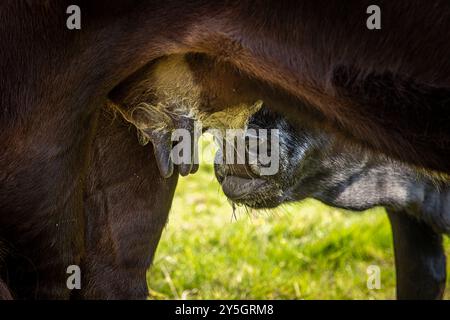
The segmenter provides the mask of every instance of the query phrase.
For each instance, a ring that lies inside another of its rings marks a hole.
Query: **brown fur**
[[[100,115],[98,132],[93,143],[93,150],[84,193],[84,203],[86,226],[86,254],[82,261],[81,269],[83,273],[82,289],[77,294],[78,298],[89,299],[145,299],[148,295],[146,273],[151,263],[164,226],[165,226],[179,174],[165,180],[160,176],[154,160],[151,146],[142,147],[135,138],[135,129],[120,118],[114,118],[113,114],[105,108]]]
[[[91,141],[95,135],[98,108],[105,105],[109,93],[129,76],[150,62],[165,55],[201,52],[229,62],[300,103],[280,104],[279,110],[294,120],[302,119],[338,133],[343,139],[416,165],[450,173],[450,135],[448,99],[450,84],[450,46],[448,41],[450,6],[448,1],[414,2],[407,0],[377,2],[382,9],[383,30],[371,32],[365,28],[366,9],[370,1],[305,0],[300,2],[208,1],[141,1],[126,0],[106,1],[27,1],[5,0],[0,3],[0,40],[6,49],[0,52],[0,103],[2,110],[0,117],[0,236],[36,260],[31,267],[40,270],[40,281],[48,285],[37,290],[37,296],[43,298],[68,298],[70,293],[65,287],[67,265],[80,263],[86,248],[84,226],[83,191],[89,165]],[[82,28],[79,32],[65,29],[66,7],[76,3],[82,7]]]
[[[84,184],[83,199],[84,225],[79,229],[83,232],[86,245],[80,256],[81,277],[82,281],[81,290],[71,291],[71,297],[79,299],[145,299],[148,295],[146,273],[151,263],[162,231],[167,219],[178,177],[178,173],[167,179],[163,179],[160,175],[155,163],[151,145],[142,147],[135,138],[136,130],[121,118],[114,115],[109,108],[104,107],[100,112],[97,131],[92,144],[87,175]],[[45,269],[40,268],[40,261],[46,257],[43,251],[33,252],[40,244],[30,244],[24,249],[11,244],[7,250],[1,253],[3,277],[7,282],[0,281],[0,299],[12,299],[12,293],[15,299],[34,299],[44,298],[43,293],[50,289],[65,287],[65,279],[62,283],[48,282],[40,279]],[[59,295],[51,298],[61,298]]]

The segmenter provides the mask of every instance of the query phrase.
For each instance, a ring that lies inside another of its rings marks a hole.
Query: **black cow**
[[[446,277],[446,260],[442,245],[442,234],[450,234],[450,185],[434,180],[428,176],[419,174],[407,165],[359,150],[343,146],[332,136],[322,132],[307,129],[292,125],[283,117],[264,108],[249,119],[248,129],[263,129],[274,128],[279,129],[279,138],[280,168],[278,174],[265,176],[259,175],[261,164],[216,164],[215,171],[225,193],[233,202],[254,208],[271,208],[287,202],[300,201],[308,197],[314,198],[335,207],[359,211],[378,206],[386,206],[393,230],[397,272],[397,296],[403,299],[440,299],[444,292]]]

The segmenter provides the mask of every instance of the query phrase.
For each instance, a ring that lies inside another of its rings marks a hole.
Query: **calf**
[[[72,220],[59,218],[54,225],[43,225],[50,230],[62,227],[80,231],[71,235],[74,242],[55,241],[64,247],[72,244],[77,254],[74,261],[79,261],[87,273],[85,289],[81,295],[85,297],[131,297],[135,296],[122,284],[133,278],[136,282],[129,282],[139,289],[135,291],[136,296],[144,297],[144,271],[150,262],[169,208],[175,184],[173,178],[167,181],[154,180],[156,166],[166,178],[171,177],[175,169],[169,158],[171,146],[170,131],[180,126],[191,129],[193,120],[202,119],[207,126],[240,127],[248,120],[249,115],[260,107],[263,101],[275,108],[295,104],[296,100],[279,90],[274,90],[268,83],[250,77],[228,63],[201,54],[174,55],[157,59],[129,77],[109,93],[110,107],[126,120],[136,127],[141,145],[152,141],[155,158],[146,153],[151,147],[141,148],[131,134],[113,122],[109,125],[103,114],[92,119],[97,126],[93,132],[94,142],[85,148],[90,151],[86,165],[83,191],[76,195],[84,200],[83,216]],[[32,270],[24,270],[31,277],[26,284],[11,285],[23,297],[61,297],[67,294],[65,286],[65,275],[59,267],[57,276],[51,271],[56,268],[45,262],[47,253],[40,248],[55,239],[41,231],[37,242],[26,237],[19,241],[14,237],[21,233],[15,232],[7,236],[10,241],[20,244],[22,249],[33,258]],[[150,230],[151,246],[139,245],[144,237],[138,232],[136,237],[126,238],[131,230],[138,230],[142,221],[150,222],[141,230]],[[71,260],[61,247],[51,255],[56,263]],[[40,286],[38,291],[33,290],[33,270],[37,272],[46,284]],[[187,167],[179,166],[179,170],[183,175],[196,171],[191,162]],[[135,254],[127,255],[131,242],[136,244],[131,246],[140,249]],[[132,215],[134,219],[126,219],[122,212],[125,206],[128,210],[126,216]],[[141,167],[148,174],[143,176],[135,174]],[[161,198],[158,202],[151,200],[156,191]],[[142,191],[147,190],[148,198],[143,198]],[[121,279],[121,285],[110,279]],[[24,227],[9,221],[16,228]],[[79,211],[78,207],[74,205],[71,209]],[[117,198],[118,188],[122,197]],[[103,230],[104,226],[114,230]],[[131,261],[137,262],[133,268]]]
[[[12,246],[6,246],[4,276],[15,297],[21,299],[44,298],[62,298],[72,295],[78,298],[145,298],[147,294],[145,273],[150,264],[169,211],[179,171],[183,175],[195,172],[197,166],[192,162],[175,167],[169,158],[172,147],[171,130],[182,127],[192,130],[193,120],[202,120],[206,126],[221,127],[241,127],[252,113],[260,107],[259,93],[264,86],[246,76],[230,65],[203,55],[172,55],[154,61],[128,78],[109,94],[109,101],[95,115],[96,126],[90,146],[88,160],[80,170],[87,170],[81,196],[83,215],[80,219],[55,220],[52,226],[58,230],[73,227],[80,231],[76,234],[74,246],[84,243],[84,250],[77,250],[76,263],[68,263],[60,268],[57,274],[47,261],[47,251],[40,247],[49,242],[59,243],[53,234],[39,233],[39,238],[19,238],[21,225],[11,220],[11,234],[0,233]],[[71,264],[81,265],[82,274],[82,289],[74,294],[66,287],[66,268]],[[55,261],[65,258],[65,252],[52,252],[52,257]]]
[[[151,140],[155,146],[156,158],[163,175],[170,175],[168,155],[170,131],[179,126],[191,127],[183,118],[194,120],[202,119],[209,126],[223,126],[247,123],[249,128],[267,128],[273,126],[281,130],[281,171],[273,176],[258,177],[259,170],[253,166],[216,166],[217,175],[225,192],[233,201],[255,207],[272,207],[286,201],[296,201],[308,197],[314,197],[334,206],[356,210],[362,210],[378,205],[384,205],[388,208],[393,229],[397,256],[398,294],[400,298],[437,298],[442,295],[445,278],[445,258],[443,254],[440,233],[449,232],[449,221],[446,215],[446,195],[439,193],[440,188],[446,189],[446,185],[403,164],[341,144],[338,139],[305,126],[293,125],[277,114],[270,112],[265,108],[245,121],[234,106],[246,105],[247,110],[259,100],[274,108],[294,102],[261,82],[243,74],[231,66],[204,55],[168,56],[127,79],[122,89],[111,92],[112,101],[122,101],[115,108],[130,122],[136,126],[143,144]],[[138,101],[130,92],[141,92]],[[418,252],[421,258],[413,259],[413,254]],[[192,168],[187,168],[183,174],[191,172]],[[215,110],[228,110],[221,114]],[[417,280],[416,274],[423,275]]]
[[[292,125],[283,117],[264,108],[250,118],[248,125],[248,129],[260,129],[275,128],[279,130],[280,170],[275,175],[263,176],[259,174],[262,164],[216,164],[215,171],[224,192],[233,202],[254,208],[271,208],[287,202],[300,201],[308,197],[314,198],[335,207],[359,211],[378,206],[386,206],[393,229],[396,259],[398,288],[398,298],[441,298],[444,290],[446,276],[445,257],[442,245],[442,234],[450,234],[450,186],[420,174],[404,164],[348,147],[340,145],[333,136],[320,132]]]
[[[445,258],[443,254],[440,233],[449,233],[450,223],[447,208],[447,193],[440,193],[440,188],[447,190],[446,184],[420,173],[404,164],[341,144],[339,139],[306,126],[294,125],[279,115],[264,108],[249,119],[242,119],[250,113],[239,112],[242,106],[247,110],[256,110],[249,107],[262,103],[274,108],[282,108],[285,104],[297,103],[276,90],[272,90],[264,83],[245,75],[230,65],[204,55],[180,55],[163,58],[129,78],[120,89],[112,92],[111,100],[121,102],[113,105],[125,119],[137,127],[141,141],[145,144],[148,140],[154,144],[157,162],[163,175],[170,176],[171,164],[169,158],[171,143],[169,139],[171,130],[180,126],[192,130],[192,124],[182,119],[201,120],[208,126],[236,127],[246,123],[250,129],[275,127],[281,130],[280,172],[273,176],[258,176],[259,170],[253,166],[216,166],[216,173],[227,196],[234,201],[254,207],[272,207],[287,201],[297,201],[307,197],[313,197],[334,206],[356,210],[362,210],[378,205],[387,205],[394,233],[399,284],[398,292],[399,298],[412,298],[416,297],[437,298],[442,295],[445,278]],[[413,253],[420,252],[423,258],[413,259]],[[192,172],[192,167],[180,170],[185,174]],[[135,92],[139,92],[139,99],[135,100]],[[417,285],[417,273],[422,275]],[[430,260],[434,268],[430,268]]]
[[[449,72],[450,68],[448,35],[450,28],[450,5],[444,0],[431,4],[404,0],[379,2],[383,12],[383,30],[366,29],[367,9],[371,1],[303,1],[299,2],[209,1],[152,1],[138,2],[131,0],[99,1],[17,1],[7,0],[0,3],[0,40],[9,50],[0,50],[0,68],[2,75],[0,98],[2,109],[0,116],[0,236],[42,254],[41,279],[55,284],[56,289],[43,296],[69,297],[66,288],[57,285],[65,279],[66,266],[80,263],[81,252],[85,251],[86,245],[81,236],[84,232],[83,190],[90,154],[90,148],[97,126],[97,111],[106,103],[108,95],[130,75],[156,59],[170,54],[205,53],[226,61],[268,84],[269,89],[275,89],[306,103],[280,104],[282,110],[293,119],[309,118],[316,127],[331,128],[345,139],[416,165],[450,173],[450,133],[448,123]],[[67,8],[75,3],[81,7],[82,25],[80,31],[66,28]],[[61,220],[74,223],[60,225]]]

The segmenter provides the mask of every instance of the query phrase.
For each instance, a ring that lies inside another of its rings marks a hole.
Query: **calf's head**
[[[332,206],[354,210],[364,210],[378,205],[398,208],[409,209],[412,214],[420,215],[429,211],[430,215],[438,216],[436,207],[442,207],[448,196],[443,190],[449,190],[447,185],[438,185],[432,179],[401,163],[346,146],[340,145],[337,139],[323,132],[307,129],[298,124],[292,125],[283,117],[264,107],[249,119],[247,129],[263,130],[277,128],[279,139],[274,146],[273,141],[258,141],[263,144],[268,143],[271,150],[278,149],[279,159],[279,170],[271,175],[260,175],[262,163],[235,164],[228,161],[220,161],[223,155],[218,151],[215,172],[224,192],[233,202],[255,208],[268,208],[275,207],[282,203],[302,200],[310,196]],[[447,217],[450,223],[450,214],[445,212],[441,213]]]
[[[325,175],[323,160],[326,149],[331,149],[333,142],[328,136],[290,123],[282,116],[269,110],[266,106],[249,118],[244,139],[246,139],[246,155],[240,157],[247,162],[238,164],[230,162],[224,155],[227,149],[235,147],[224,142],[224,148],[220,149],[216,155],[215,174],[224,192],[233,202],[255,208],[268,208],[275,207],[284,202],[299,200],[308,196],[313,192],[314,185],[306,182]],[[262,169],[272,164],[263,164],[257,159],[251,163],[250,158],[250,141],[256,133],[258,145],[256,152],[260,152],[262,148],[267,151],[270,159],[277,162],[276,170],[261,175]],[[248,132],[252,132],[249,136]]]

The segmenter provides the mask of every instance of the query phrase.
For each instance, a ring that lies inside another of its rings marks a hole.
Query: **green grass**
[[[326,206],[314,200],[310,200],[269,211],[247,211],[239,208],[235,215],[215,179],[212,165],[202,165],[197,174],[180,179],[167,227],[164,232],[152,266],[147,275],[151,299],[395,299],[395,277],[391,231],[384,209],[374,209],[361,214],[352,213]],[[378,265],[381,270],[381,290],[367,290],[367,268],[371,265]],[[449,242],[446,238],[447,253],[450,253]],[[447,289],[446,298],[450,298],[450,289]]]

